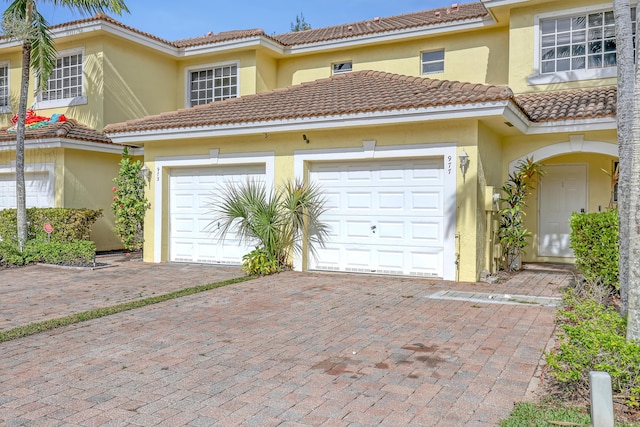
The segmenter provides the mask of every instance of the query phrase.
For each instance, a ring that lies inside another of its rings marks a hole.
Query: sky
[[[370,19],[426,10],[451,5],[455,0],[288,0],[239,0],[231,1],[207,0],[124,0],[131,12],[122,16],[112,15],[117,20],[127,25],[170,41],[204,35],[210,31],[215,33],[232,30],[261,28],[269,35],[289,32],[292,24],[298,15],[303,14],[306,22],[313,28],[344,24]],[[53,7],[49,1],[38,1],[40,11],[51,25],[84,18],[81,14],[71,12],[63,7]],[[11,0],[0,1],[0,10],[4,11]]]

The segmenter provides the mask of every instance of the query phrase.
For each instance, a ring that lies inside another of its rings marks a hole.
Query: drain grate
[[[551,307],[555,307],[559,306],[561,302],[561,298],[551,297],[542,297],[522,295],[494,294],[490,293],[468,292],[445,290],[427,296],[425,298],[447,300],[455,300],[480,303],[503,304],[532,305],[538,305]]]

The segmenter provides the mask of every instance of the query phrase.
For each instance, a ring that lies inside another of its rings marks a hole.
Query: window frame
[[[185,108],[191,108],[198,105],[204,105],[202,104],[191,105],[191,77],[194,72],[206,71],[211,70],[215,73],[215,69],[232,66],[236,66],[236,93],[235,97],[225,98],[228,99],[239,98],[241,86],[240,77],[241,71],[240,62],[236,60],[237,61],[230,61],[198,65],[185,68],[185,82],[184,86],[185,92]],[[210,102],[219,102],[224,100],[216,100],[214,99]],[[211,88],[215,90],[215,87]]]
[[[350,61],[346,61],[336,62],[332,63],[331,66],[332,75],[336,75],[341,74],[348,73],[353,71],[353,61],[349,60]],[[336,66],[343,66],[348,64],[349,65],[349,69],[342,69],[336,70]]]
[[[85,59],[86,61],[85,49],[83,47],[70,49],[57,52],[56,60],[80,54],[82,56],[82,60],[80,64],[81,71],[80,72],[81,81],[80,90],[80,95],[72,97],[50,100],[43,100],[43,90],[38,90],[36,96],[35,109],[44,109],[65,107],[77,105],[87,104],[88,100],[85,94],[85,84],[86,80],[85,75]],[[36,79],[36,88],[39,82]],[[49,88],[47,87],[46,91],[48,92]],[[56,70],[55,66],[53,72]]]
[[[0,98],[0,114],[12,113],[11,99],[10,86],[10,61],[6,61],[0,61],[0,68],[6,68],[6,74],[4,78],[6,81],[6,93],[7,105],[1,105],[2,98]],[[0,83],[1,83],[3,77],[0,77]],[[0,90],[3,86],[0,84]]]
[[[574,18],[580,16],[586,17],[590,14],[601,12],[608,12],[613,10],[611,3],[568,9],[560,11],[546,12],[534,16],[534,43],[533,74],[527,77],[527,83],[530,85],[535,85],[577,81],[598,79],[613,78],[617,77],[617,65],[613,66],[597,68],[588,68],[588,63],[585,64],[585,68],[581,69],[565,71],[558,71],[547,73],[542,73],[542,21],[553,19],[557,20],[565,18]],[[631,0],[631,7],[636,7],[636,22],[638,19],[637,1]],[[588,61],[588,54],[584,54],[587,61]],[[584,41],[588,44],[588,39]]]
[[[445,63],[446,55],[444,47],[439,49],[426,50],[420,52],[420,75],[426,75],[439,74],[444,73],[445,67]],[[425,54],[434,53],[439,53],[440,51],[442,54],[442,59],[433,60],[425,61]],[[436,71],[424,71],[425,64],[441,64],[441,68]]]

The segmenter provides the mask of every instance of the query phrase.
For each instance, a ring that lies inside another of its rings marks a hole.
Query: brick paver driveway
[[[0,421],[3,425],[52,426],[190,425],[195,426],[475,426],[496,425],[498,420],[507,416],[515,402],[523,399],[538,369],[542,353],[552,334],[555,308],[540,305],[504,303],[504,294],[556,296],[559,287],[568,283],[570,273],[560,268],[524,271],[504,284],[462,284],[422,279],[290,272],[226,287],[0,344]],[[65,292],[50,282],[41,294],[30,294],[31,304],[22,304],[23,318],[32,310],[41,317],[42,302],[55,294],[61,307],[100,305],[104,295],[92,302],[94,292],[72,292],[73,300],[63,304]],[[39,286],[33,269],[0,271],[0,317],[7,322],[6,288],[19,293]],[[215,267],[166,265],[156,277],[159,289],[184,279],[186,270],[192,276],[190,286],[217,275]],[[100,285],[101,272],[80,273],[42,269],[37,272],[48,277],[56,275],[72,289],[83,281],[87,286]],[[138,293],[142,279],[155,266],[140,263],[135,273],[121,276],[119,286],[130,286],[128,294]],[[443,290],[478,292],[470,301],[429,297]],[[21,285],[20,273],[29,275],[31,282]],[[501,298],[483,300],[485,292]]]

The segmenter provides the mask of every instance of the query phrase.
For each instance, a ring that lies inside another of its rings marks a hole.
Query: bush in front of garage
[[[93,262],[95,255],[95,243],[89,240],[92,225],[102,216],[102,210],[53,208],[28,208],[27,212],[28,228],[28,240],[23,250],[19,250],[17,242],[17,226],[15,209],[0,210],[0,264],[20,266],[35,262],[70,265],[85,265]],[[53,230],[49,236],[44,229],[45,222],[51,224]]]

